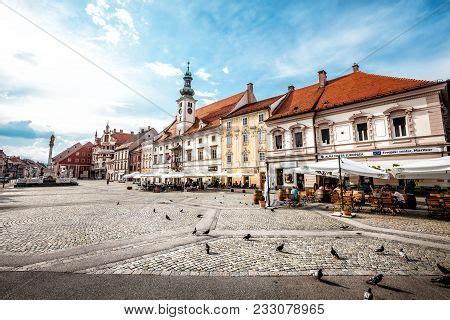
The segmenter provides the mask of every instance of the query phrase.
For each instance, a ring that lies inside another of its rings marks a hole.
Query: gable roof
[[[195,122],[183,135],[190,134],[203,130],[214,128],[220,124],[220,119],[229,113],[242,98],[246,92],[245,91],[215,102],[197,109],[195,113]],[[159,138],[155,141],[163,141],[172,137],[177,136],[176,127],[176,120],[174,120],[163,132]],[[205,125],[202,129],[201,125],[202,121]]]
[[[325,110],[340,106],[377,98],[418,88],[435,84],[437,82],[430,81],[400,78],[371,74],[359,71],[341,77],[327,81],[325,86],[321,88],[318,83],[302,88],[290,92],[287,97],[274,112],[268,120],[271,120],[318,110]]]
[[[222,117],[224,119],[234,117],[259,111],[269,108],[271,104],[272,104],[282,97],[283,95],[273,97],[269,98],[255,102],[247,104],[238,109],[227,114],[226,116]]]
[[[126,142],[132,138],[134,136],[130,133],[113,132],[111,135],[116,141],[116,145],[120,145]]]

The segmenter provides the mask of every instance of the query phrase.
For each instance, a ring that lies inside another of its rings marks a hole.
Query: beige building
[[[299,173],[294,169],[303,165],[328,159],[335,159],[338,155],[379,168],[389,170],[398,165],[405,164],[412,160],[441,157],[449,153],[448,87],[446,82],[423,81],[370,74],[361,72],[358,66],[354,64],[353,72],[335,79],[328,80],[325,71],[320,71],[317,84],[295,90],[289,90],[283,102],[273,110],[270,118],[266,121],[268,133],[268,147],[267,158],[270,166],[269,173],[271,187],[279,187],[297,185],[300,189],[311,188],[316,184],[320,185],[333,184],[332,178]],[[370,179],[363,177],[352,177],[349,182],[354,185],[370,182],[376,185],[403,185],[407,181]],[[416,181],[416,185],[427,187],[436,185],[449,186],[448,180],[424,179]]]

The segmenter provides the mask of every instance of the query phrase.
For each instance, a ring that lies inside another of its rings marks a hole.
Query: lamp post
[[[340,190],[340,200],[341,214],[343,210],[343,183],[342,179],[341,162],[341,157],[342,156],[338,155],[338,164],[339,172]]]
[[[269,172],[269,162],[266,160],[266,193],[266,203],[269,208],[270,205],[270,189]]]
[[[7,169],[7,165],[8,159],[7,157],[3,157],[2,159],[3,169],[3,182],[2,180],[3,189],[5,186],[6,175]]]

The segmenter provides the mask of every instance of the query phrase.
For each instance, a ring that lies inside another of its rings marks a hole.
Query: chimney
[[[114,127],[113,132],[114,133],[116,133],[116,129]]]
[[[320,70],[322,71],[318,71],[319,83],[319,87],[322,88],[326,85],[327,78],[326,73],[326,71],[325,70]]]
[[[148,125],[147,130],[150,130],[152,128],[149,126]]]
[[[253,91],[253,85],[252,83],[248,83],[247,86],[247,90],[246,88],[248,97],[248,103],[252,103],[255,102]]]
[[[130,135],[134,135],[134,131],[129,132],[132,134]]]
[[[123,133],[123,129],[120,129],[120,133]]]
[[[290,92],[295,90],[295,87],[293,85],[289,85],[288,87],[288,91]]]
[[[141,128],[140,133],[144,133],[144,128]]]
[[[356,63],[355,62],[352,66],[353,70],[353,72],[358,72],[359,70],[359,65]]]

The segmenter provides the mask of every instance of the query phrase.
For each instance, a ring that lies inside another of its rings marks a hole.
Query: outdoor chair
[[[360,211],[361,207],[365,204],[365,198],[364,194],[360,193],[356,193],[353,195],[354,207],[357,208],[357,211]]]
[[[353,197],[351,196],[343,196],[342,203],[343,206],[345,207],[345,206],[349,207],[349,211],[353,211],[354,205]]]
[[[450,196],[445,195],[447,196],[442,197],[442,204],[444,211],[445,215],[448,217],[450,217]]]
[[[426,200],[427,207],[429,216],[433,216],[435,214],[442,215],[444,212],[444,207],[441,202],[440,199],[441,198],[433,197],[427,197]],[[444,200],[444,206],[445,204],[445,198]]]
[[[369,204],[372,212],[373,211],[374,211],[378,213],[382,213],[383,209],[382,203],[382,199],[378,197],[370,196],[369,199]]]
[[[385,212],[395,215],[397,211],[396,205],[394,204],[394,200],[392,196],[383,196],[381,199],[382,204],[382,208],[383,212]]]

